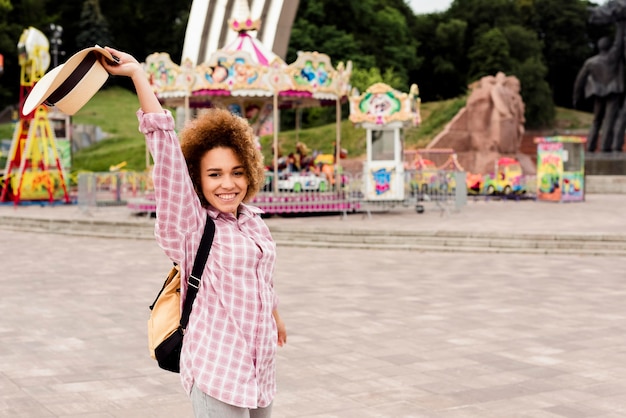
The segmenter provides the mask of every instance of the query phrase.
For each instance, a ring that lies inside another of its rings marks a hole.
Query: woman
[[[105,48],[120,60],[114,64],[102,62],[110,74],[131,77],[141,106],[138,115],[140,130],[144,135],[154,161],[153,176],[157,209],[155,232],[157,241],[170,259],[180,265],[182,278],[190,274],[208,213],[215,222],[216,232],[184,339],[180,370],[183,387],[191,397],[195,417],[240,417],[261,418],[270,417],[272,401],[276,392],[275,363],[276,346],[282,346],[286,341],[286,328],[278,313],[272,278],[276,255],[275,244],[258,208],[245,204],[263,184],[264,176],[261,156],[255,145],[253,133],[246,121],[225,110],[211,109],[188,125],[181,133],[180,144],[174,130],[174,121],[169,111],[164,110],[155,96],[142,67],[131,55],[109,48]],[[183,300],[186,292],[186,283],[181,291]]]

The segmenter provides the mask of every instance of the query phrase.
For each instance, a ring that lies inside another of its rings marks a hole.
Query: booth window
[[[563,142],[563,168],[564,172],[575,172],[583,170],[583,161],[581,149],[582,149],[580,143]]]
[[[372,140],[372,161],[395,160],[394,149],[394,130],[371,130]]]

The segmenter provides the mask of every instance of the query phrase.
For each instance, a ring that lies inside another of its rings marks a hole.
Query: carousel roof
[[[252,36],[246,31],[240,31],[238,37],[222,48],[225,51],[243,51],[248,53],[257,64],[265,66],[269,66],[270,61],[271,62],[278,58],[274,53],[263,45],[257,38]]]

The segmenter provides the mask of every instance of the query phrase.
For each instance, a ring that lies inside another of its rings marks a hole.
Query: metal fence
[[[467,194],[466,173],[459,171],[452,171],[438,170],[435,174],[435,181],[430,183],[419,182],[419,178],[423,178],[423,174],[416,170],[411,170],[406,173],[409,177],[407,182],[409,185],[409,198],[415,206],[417,212],[421,213],[427,208],[429,204],[441,212],[442,215],[453,210],[459,211],[467,203]]]
[[[488,194],[483,190],[476,192],[468,189],[465,172],[442,170],[405,170],[404,175],[404,193],[401,199],[386,199],[383,194],[372,199],[365,190],[365,183],[362,172],[355,175],[347,173],[338,176],[337,183],[329,182],[321,187],[304,186],[296,191],[292,189],[280,189],[274,192],[269,186],[257,194],[250,203],[261,208],[268,214],[338,213],[345,214],[358,212],[368,214],[388,211],[398,208],[413,207],[417,213],[433,210],[438,211],[443,215],[455,211],[459,211],[469,200],[488,199],[535,199],[536,176],[523,176],[523,192],[509,195],[495,194]],[[132,212],[154,214],[156,210],[153,194],[153,186],[150,175],[145,172],[119,171],[121,172],[87,172],[78,174],[78,205],[82,210],[99,206],[127,206]]]
[[[351,196],[359,195],[360,210],[369,214],[373,212],[382,212],[392,210],[397,207],[414,207],[417,213],[422,213],[427,210],[435,210],[440,211],[442,215],[455,210],[460,210],[467,202],[467,191],[464,172],[441,170],[432,170],[428,172],[420,170],[405,170],[404,175],[404,191],[402,199],[386,199],[384,195],[374,198],[368,197],[368,193],[364,193],[365,185],[362,175],[355,176],[354,182],[350,184]]]
[[[119,172],[86,172],[78,174],[78,194],[77,199],[79,208],[86,209],[91,207],[102,206],[126,205],[131,199],[147,197],[152,192],[153,188],[151,177],[148,173],[128,171],[121,171]]]
[[[262,208],[266,213],[273,214],[323,212],[340,212],[344,214],[356,212],[368,213],[389,211],[397,207],[405,207],[414,206],[418,213],[422,213],[430,207],[440,210],[442,214],[454,210],[458,210],[467,203],[467,191],[464,172],[439,171],[429,173],[429,182],[424,182],[420,179],[427,178],[421,171],[415,170],[404,171],[404,192],[401,198],[389,199],[383,194],[374,198],[369,197],[365,190],[365,182],[361,173],[353,175],[347,173],[340,176],[337,180],[339,184],[330,184],[329,191],[309,190],[305,187],[296,187],[298,191],[293,191],[293,186],[289,185],[290,190],[280,189],[275,192],[267,189],[259,193],[251,203]],[[311,184],[319,183],[319,181],[311,181]]]

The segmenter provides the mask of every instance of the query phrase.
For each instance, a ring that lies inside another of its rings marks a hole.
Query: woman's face
[[[242,202],[246,195],[249,183],[244,167],[239,158],[231,148],[222,147],[218,147],[210,150],[202,157],[200,162],[201,186],[202,192],[209,204],[221,212],[231,213],[237,217],[237,209]]]

